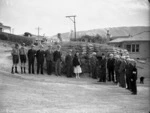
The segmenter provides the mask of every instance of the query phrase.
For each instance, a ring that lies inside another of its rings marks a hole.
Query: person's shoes
[[[137,93],[132,92],[131,94],[133,95],[137,95]]]

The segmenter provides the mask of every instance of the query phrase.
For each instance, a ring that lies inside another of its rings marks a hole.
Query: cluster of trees
[[[97,43],[103,44],[107,42],[107,38],[103,37],[98,34],[94,36],[86,35],[84,35],[79,38],[76,39],[76,41],[88,42]],[[75,41],[75,39],[71,39],[71,41]]]

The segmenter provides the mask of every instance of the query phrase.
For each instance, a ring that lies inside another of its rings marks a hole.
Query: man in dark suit
[[[60,53],[61,46],[59,45],[58,44],[57,49],[54,53],[53,55],[54,57],[55,66],[55,70],[56,76],[61,76],[61,51]]]
[[[73,62],[72,50],[69,50],[68,55],[66,55],[65,59],[66,67],[67,77],[72,77],[73,71],[73,67],[72,60]]]
[[[31,45],[31,49],[29,49],[27,54],[28,56],[28,71],[30,75],[31,73],[34,74],[34,64],[36,53],[36,51],[34,49],[34,45]]]
[[[110,58],[109,56],[107,63],[108,75],[108,81],[113,81],[114,83],[114,65],[115,61],[113,57],[113,54],[110,54]]]
[[[45,52],[43,49],[43,45],[40,45],[40,47],[36,54],[37,62],[37,74],[39,74],[39,69],[41,72],[42,75],[43,73],[43,66],[44,62]]]

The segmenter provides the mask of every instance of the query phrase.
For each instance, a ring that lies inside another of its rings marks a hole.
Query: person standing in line
[[[72,77],[73,72],[73,68],[72,61],[73,61],[72,50],[69,50],[69,51],[65,58],[66,68],[67,73],[67,77]]]
[[[120,77],[120,85],[122,88],[126,88],[125,74],[126,72],[126,65],[125,56],[122,56],[121,58],[121,62],[119,70],[120,75],[119,79]]]
[[[19,46],[16,42],[15,47],[13,47],[11,52],[12,58],[13,63],[11,72],[12,74],[17,73],[18,73],[17,66],[19,62]],[[15,71],[14,73],[14,69],[15,67]]]
[[[26,73],[26,67],[25,63],[26,65],[27,52],[25,48],[25,43],[23,43],[21,48],[19,50],[20,59],[21,63],[21,74]]]
[[[110,56],[107,61],[107,65],[108,73],[108,81],[113,81],[114,83],[114,61],[115,61],[113,57],[113,54],[110,54]]]
[[[115,68],[114,66],[115,76],[115,81],[116,79],[115,83],[117,84],[120,83],[119,78],[120,77],[119,70],[121,62],[120,60],[120,56],[118,55],[116,55],[115,60],[115,64],[114,62]]]
[[[81,66],[80,67],[81,63],[79,57],[79,53],[78,52],[74,55],[73,62],[74,72],[76,76],[76,78],[80,78],[79,74],[82,73]]]
[[[53,46],[49,45],[47,50],[45,51],[45,55],[47,68],[47,74],[50,75],[52,74],[52,70],[53,62],[53,52],[52,47]]]
[[[57,45],[57,49],[53,54],[55,65],[55,72],[56,76],[61,76],[61,51],[60,53],[61,46],[59,45]]]
[[[36,54],[36,50],[34,50],[34,45],[31,45],[31,49],[29,49],[27,54],[28,58],[28,71],[30,75],[31,73],[34,74],[34,63]]]
[[[96,56],[96,52],[94,52],[93,51],[92,56],[90,59],[90,64],[91,68],[92,78],[97,79],[96,66],[98,60],[97,60]]]
[[[102,52],[102,59],[100,61],[100,78],[98,82],[106,82],[106,59],[104,54]]]
[[[128,58],[126,60],[126,87],[127,85],[126,89],[131,90],[131,75],[133,66],[132,65],[130,60],[132,59]]]
[[[138,73],[137,70],[136,63],[134,59],[131,59],[131,63],[133,67],[131,71],[131,90],[133,95],[137,95],[137,84],[136,86],[137,74]]]
[[[43,73],[44,75],[43,71],[44,59],[45,55],[45,51],[43,49],[43,45],[40,45],[39,49],[36,53],[37,63],[37,73],[38,75],[40,70],[42,75]]]

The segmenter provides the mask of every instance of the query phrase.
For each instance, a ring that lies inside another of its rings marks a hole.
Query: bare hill
[[[106,34],[107,30],[109,30],[112,37],[115,36],[123,36],[134,35],[144,31],[150,31],[150,26],[133,26],[131,27],[113,27],[107,28],[95,29],[84,31],[78,31],[77,34],[77,38],[79,38],[83,36],[83,35],[87,35],[94,36],[98,34],[101,35],[101,36],[106,38]],[[74,38],[74,37],[73,33],[68,32],[66,33],[62,33],[62,37],[63,41],[69,41],[70,38]],[[53,38],[57,38],[56,35],[54,36],[51,37]]]

